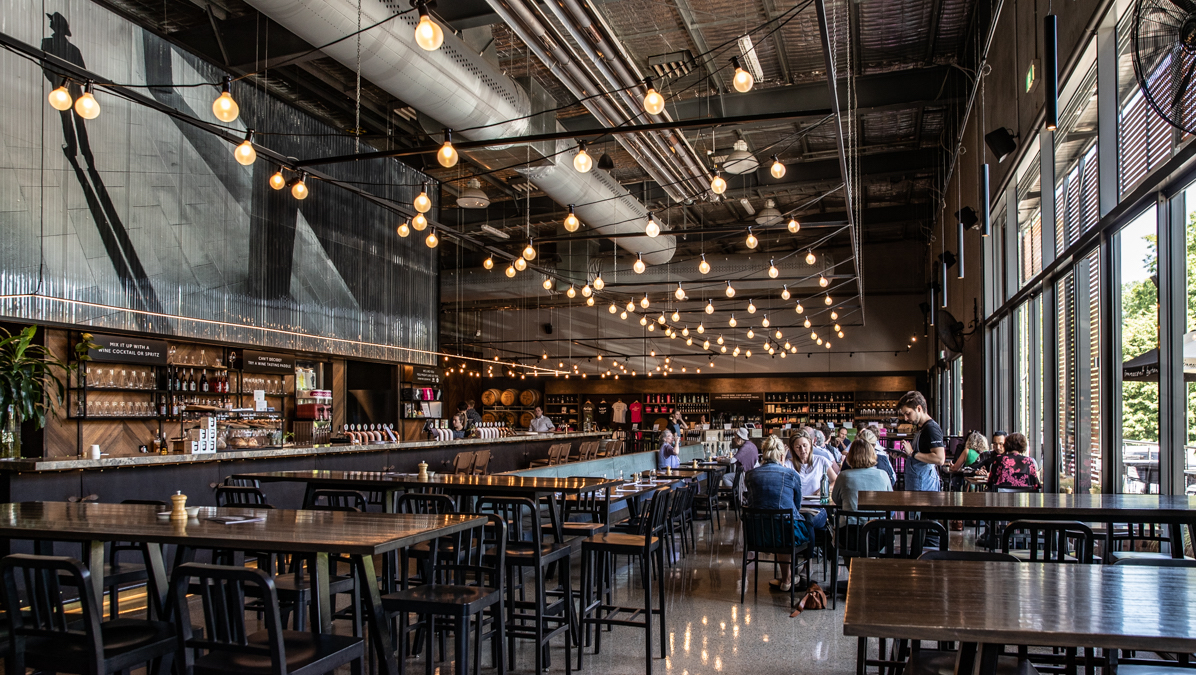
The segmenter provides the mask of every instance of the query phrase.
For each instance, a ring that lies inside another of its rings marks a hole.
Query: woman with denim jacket
[[[794,470],[783,465],[786,453],[784,444],[777,436],[770,436],[764,441],[760,464],[753,470],[745,474],[748,507],[758,509],[789,509],[793,515],[795,541],[800,545],[810,541],[810,536],[805,519],[799,511],[802,496],[800,479]],[[781,590],[788,592],[792,584],[790,565],[782,564]],[[778,562],[789,563],[789,556],[777,555]]]

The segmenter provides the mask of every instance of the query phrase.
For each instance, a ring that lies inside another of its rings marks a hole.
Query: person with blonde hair
[[[859,491],[892,491],[892,485],[884,471],[877,468],[878,456],[872,444],[862,438],[857,438],[849,447],[844,460],[844,470],[840,472],[832,490],[832,499],[839,509],[857,512]]]
[[[974,465],[979,459],[982,453],[988,452],[989,448],[987,439],[983,434],[974,431],[968,437],[965,442],[964,448],[955,459],[951,466],[951,472],[957,472],[966,467]]]
[[[671,430],[666,429],[662,434],[661,438],[661,442],[658,454],[658,468],[669,468],[674,469],[679,468],[680,464],[679,456],[676,447],[676,437]]]
[[[880,446],[878,437],[871,427],[859,430],[856,440],[862,440],[872,446],[874,455],[876,459],[875,467],[885,473],[889,478],[891,486],[895,484],[896,479],[896,475],[888,456]],[[850,468],[854,468],[846,456],[841,466],[843,470]]]
[[[795,539],[799,546],[811,540],[805,519],[799,510],[802,498],[801,481],[796,471],[783,465],[786,451],[783,441],[774,434],[763,441],[759,465],[753,470],[745,474],[747,506],[754,509],[790,510],[793,517]],[[788,555],[778,555],[777,559],[782,569],[782,578],[779,582],[779,590],[789,592],[793,582]]]

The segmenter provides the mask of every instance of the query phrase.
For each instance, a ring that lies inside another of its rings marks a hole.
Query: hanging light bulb
[[[805,262],[809,265],[813,265],[816,261],[816,257],[810,249],[805,257]]]
[[[458,154],[451,142],[452,130],[446,128],[444,131],[444,142],[437,154],[437,161],[442,167],[449,168],[455,166],[459,159]]]
[[[770,168],[770,173],[774,178],[779,179],[785,175],[786,171],[785,165],[779,161],[777,155],[772,155],[773,162]]]
[[[674,322],[679,322],[680,320],[680,315],[679,313],[676,309],[671,316],[671,320]]]
[[[770,266],[768,270],[768,274],[770,278],[777,278],[779,275],[779,271],[776,267],[774,261],[770,258]]]
[[[634,312],[635,308],[635,306],[634,301],[629,301],[626,306],[626,310],[629,312]]]
[[[762,322],[762,327],[766,328],[770,326],[770,322],[767,315],[764,315]]]
[[[836,323],[833,328],[833,331],[837,333],[842,331],[841,330],[841,326],[840,325]]]
[[[292,186],[291,190],[292,196],[296,199],[301,200],[306,199],[309,193],[308,189],[305,183],[306,173],[302,171]]]
[[[727,188],[727,183],[721,176],[721,171],[716,169],[710,184],[710,190],[716,194],[723,194]]]
[[[592,296],[593,291],[590,285],[587,283],[582,287],[581,292],[583,296],[588,298]]]
[[[516,275],[517,271],[513,265],[508,265],[505,271],[505,273],[508,278],[512,278]]]
[[[426,213],[431,210],[432,204],[427,192],[427,183],[425,182],[422,186],[421,191],[413,201],[413,207],[421,214]]]
[[[442,45],[444,37],[443,31],[439,25],[431,19],[425,3],[421,2],[418,6],[419,20],[415,32],[415,40],[420,47],[427,51],[435,51]]]
[[[650,322],[646,329],[650,332],[653,332],[655,329],[655,324]]]
[[[841,339],[844,338],[844,332],[840,330],[840,331],[837,332],[837,336]]]
[[[704,275],[709,273],[710,269],[711,269],[705,258],[704,253],[701,253],[701,260],[698,267],[700,273]]]
[[[579,229],[580,223],[574,212],[574,205],[568,205],[569,212],[564,221],[564,227],[569,232],[575,232]]]
[[[749,226],[747,237],[745,242],[748,247],[752,249],[756,248],[758,244],[758,239],[754,235]]]
[[[775,340],[779,340],[783,338],[783,332],[779,329],[777,329],[774,334]]]
[[[428,222],[425,216],[421,213],[417,213],[412,220],[412,227],[417,231],[422,231],[427,228]]]
[[[791,344],[787,341],[786,341],[783,346],[784,350],[788,350],[791,349]]]
[[[724,343],[724,339],[722,335],[719,335],[716,341],[718,345],[723,345]]]
[[[810,335],[810,339],[813,340],[817,340],[818,336],[816,332],[812,331]]]
[[[696,330],[700,334],[704,333],[705,331],[704,327],[704,323],[699,323],[699,325]]]
[[[595,299],[592,297],[588,297],[586,301],[587,306],[593,307],[595,304]]]
[[[643,79],[647,90],[643,100],[644,110],[650,114],[657,115],[663,111],[665,104],[664,97],[654,89],[651,76]]]
[[[644,326],[648,324],[646,317],[641,316],[639,324],[642,326]]]
[[[811,323],[809,319],[810,318],[806,318],[803,323],[804,328],[809,328],[811,327]]]
[[[642,260],[642,256],[639,254],[637,254],[637,259],[633,266],[633,270],[638,274],[642,274],[646,269],[646,265]]]
[[[747,338],[749,339],[753,339],[755,335],[753,329],[749,328],[746,334]]]
[[[436,248],[439,242],[434,229],[429,232],[429,233],[425,240],[425,244],[430,248]]]
[[[545,290],[551,290],[553,283],[551,278],[546,276],[543,281],[542,285]]]
[[[87,82],[84,87],[83,93],[75,101],[73,106],[76,114],[80,117],[86,120],[92,120],[99,116],[101,109],[92,92],[93,86],[91,82]]]
[[[747,308],[748,313],[750,314],[754,314],[756,310],[756,308],[753,301],[749,299],[749,304]]]
[[[674,293],[675,298],[680,301],[685,299],[686,295],[684,290],[680,282],[678,282],[678,286]]]
[[[783,289],[781,294],[782,300],[787,300],[791,298],[791,294],[788,290],[787,285],[783,285]]]
[[[824,288],[829,285],[829,281],[820,273],[819,280],[819,285]]]
[[[247,166],[252,165],[256,159],[257,155],[252,142],[254,131],[253,129],[249,129],[245,138],[242,143],[238,145],[234,151],[234,157],[238,163]]]
[[[714,313],[714,308],[711,301],[709,300],[708,299],[708,303],[705,308],[705,313],[710,314]]]
[[[708,350],[710,346],[710,342],[709,340],[705,340],[702,345],[703,350]]]
[[[50,92],[48,96],[48,101],[52,108],[59,111],[65,111],[70,109],[73,103],[69,90],[64,82]]]
[[[686,339],[686,345],[688,346],[692,346],[693,342],[693,341],[692,337],[690,337]],[[683,367],[683,371],[684,373],[684,369]]]
[[[742,68],[738,57],[732,57],[731,61],[734,68],[733,85],[735,89],[741,93],[745,93],[751,90],[754,84],[754,78],[752,74]]]
[[[726,289],[725,291],[726,297],[730,298],[734,297],[735,293],[734,289],[731,285],[729,279],[726,283]]]
[[[832,320],[837,320],[839,317],[837,311],[833,310],[830,316]]]
[[[738,356],[740,352],[740,350],[738,346],[736,346],[733,351],[733,355],[736,356]]]
[[[824,299],[824,303],[829,306],[829,305],[833,304],[833,302],[832,297],[827,294]]]
[[[522,253],[523,258],[529,261],[534,260],[536,256],[536,251],[533,244],[533,240],[529,239],[529,243]]]
[[[729,320],[728,324],[731,328],[737,326],[737,322],[733,314],[732,314]]]
[[[830,349],[831,347],[831,343],[829,339],[827,339],[824,344],[825,348]]]
[[[623,311],[620,314],[620,318],[625,321],[628,317],[628,313],[627,311]]]
[[[520,272],[526,270],[527,264],[525,260],[521,257],[516,257],[513,263],[515,268]]]
[[[662,325],[667,324],[667,320],[666,316],[663,311],[662,311],[660,315],[656,321]]]
[[[493,269],[494,265],[494,261],[492,257],[487,257],[483,263],[483,267],[487,270]]]
[[[650,305],[648,295],[645,293],[644,297],[640,300],[640,306],[646,310]]]
[[[725,345],[724,345],[720,347],[720,352],[722,353],[726,353],[727,351],[727,349]]]
[[[800,224],[796,218],[791,217],[788,222],[787,227],[789,232],[795,234],[800,231]]]
[[[286,180],[280,169],[277,171],[270,177],[269,182],[270,186],[275,190],[280,190],[286,186]]]
[[[653,214],[649,211],[647,223],[645,229],[645,234],[650,237],[655,237],[659,235],[661,230],[658,223],[655,220]]]
[[[409,235],[411,230],[407,221],[406,220],[397,227],[397,233],[401,238],[405,238]],[[491,268],[493,264],[488,258],[487,263],[489,261]]]
[[[586,141],[579,141],[578,146],[578,150],[574,158],[573,163],[576,170],[581,173],[588,173],[593,167],[593,160],[586,150]]]

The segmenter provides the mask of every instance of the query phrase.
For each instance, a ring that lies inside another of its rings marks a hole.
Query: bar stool
[[[664,582],[665,568],[663,539],[672,503],[671,489],[664,487],[654,492],[638,534],[611,532],[598,534],[584,540],[582,544],[582,558],[583,562],[582,589],[583,594],[580,622],[588,645],[591,637],[590,626],[598,627],[593,642],[596,654],[600,652],[602,626],[626,626],[645,628],[646,662],[645,674],[651,675],[653,646],[652,631],[652,614],[658,614],[660,627],[660,657],[666,659],[667,639]],[[613,556],[623,555],[639,559],[644,592],[644,607],[626,607],[613,605],[613,589],[610,584]],[[653,573],[657,577],[659,608],[653,608]],[[584,647],[578,647],[578,670],[583,667]]]

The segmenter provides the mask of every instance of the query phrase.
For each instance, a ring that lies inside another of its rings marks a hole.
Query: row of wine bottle
[[[168,373],[167,389],[171,391],[207,393],[229,393],[230,389],[228,374],[215,374],[209,379],[205,368],[197,379],[193,368],[186,371],[182,369],[175,369]]]

